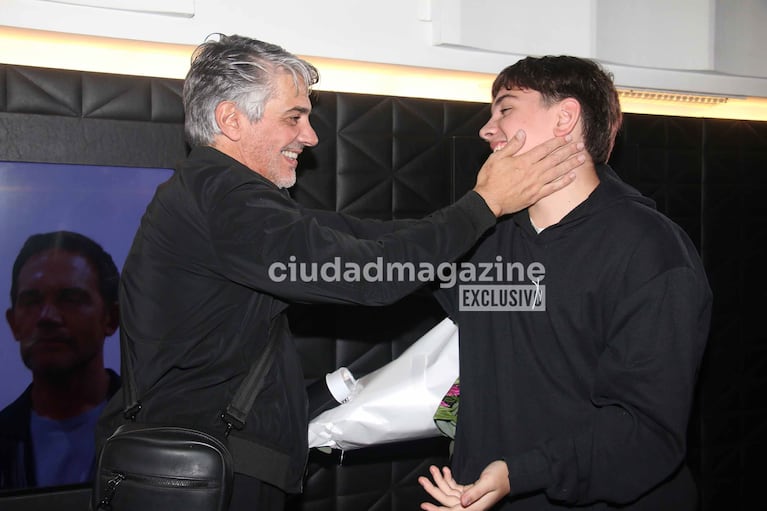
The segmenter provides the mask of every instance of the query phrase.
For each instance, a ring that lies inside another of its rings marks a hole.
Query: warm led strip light
[[[194,47],[189,45],[143,42],[102,37],[86,36],[0,26],[0,63],[52,68],[181,79],[185,76]],[[316,88],[320,90],[488,103],[494,74],[454,71],[396,65],[380,64],[305,56],[320,69],[321,80]],[[644,114],[767,121],[767,98],[728,98],[690,94],[640,90],[619,90],[623,112]]]
[[[655,101],[674,102],[690,104],[707,105],[723,104],[727,102],[729,98],[721,96],[710,96],[681,93],[676,93],[660,91],[640,90],[619,90],[619,98]]]

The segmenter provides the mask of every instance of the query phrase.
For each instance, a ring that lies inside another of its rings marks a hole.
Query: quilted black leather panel
[[[711,338],[701,380],[700,425],[700,476],[702,496],[707,509],[761,509],[764,505],[761,477],[767,449],[767,411],[764,394],[767,384],[767,335],[763,324],[764,308],[767,301],[767,203],[764,199],[767,188],[767,124],[742,121],[715,120],[706,122],[704,133],[703,168],[703,252],[715,298]]]
[[[638,115],[627,117],[617,142],[611,162],[623,177],[645,194],[655,200],[659,209],[671,217],[685,229],[699,248],[700,246],[701,183],[702,143],[703,122],[699,119]]]
[[[6,111],[16,113],[29,113],[76,117],[80,115],[82,108],[82,74],[74,71],[63,71],[54,73],[46,69],[7,67],[5,77],[6,99]]]

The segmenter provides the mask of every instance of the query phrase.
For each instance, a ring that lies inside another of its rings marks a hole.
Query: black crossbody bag
[[[98,457],[93,490],[92,509],[108,511],[165,511],[175,509],[187,511],[226,511],[231,497],[234,473],[241,472],[279,486],[283,481],[281,477],[287,470],[287,458],[282,454],[236,435],[236,430],[241,430],[263,383],[263,378],[271,365],[279,335],[272,328],[264,354],[253,365],[228,406],[220,415],[226,426],[225,434],[217,434],[193,428],[160,424],[148,424],[134,421],[142,405],[137,398],[132,363],[122,342],[121,351],[125,370],[124,381],[125,417],[131,421],[119,427],[106,441]]]

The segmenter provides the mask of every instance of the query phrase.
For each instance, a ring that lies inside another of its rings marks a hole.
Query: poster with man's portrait
[[[117,268],[121,270],[141,218],[158,185],[168,179],[173,171],[167,169],[116,167],[8,162],[0,162],[0,303],[4,320],[0,330],[0,410],[14,401],[31,382],[31,374],[21,361],[19,347],[5,318],[5,313],[11,306],[10,292],[13,263],[25,241],[30,235],[61,230],[73,231],[85,235],[100,244],[113,258]],[[105,341],[105,366],[119,372],[119,330]]]

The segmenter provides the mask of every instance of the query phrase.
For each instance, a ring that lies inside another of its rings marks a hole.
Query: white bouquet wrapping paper
[[[446,318],[421,337],[396,359],[375,371],[357,379],[349,396],[344,403],[325,411],[310,421],[308,435],[310,447],[350,450],[378,444],[440,436],[434,421],[434,414],[442,399],[455,382],[459,372],[458,329],[450,319]]]

